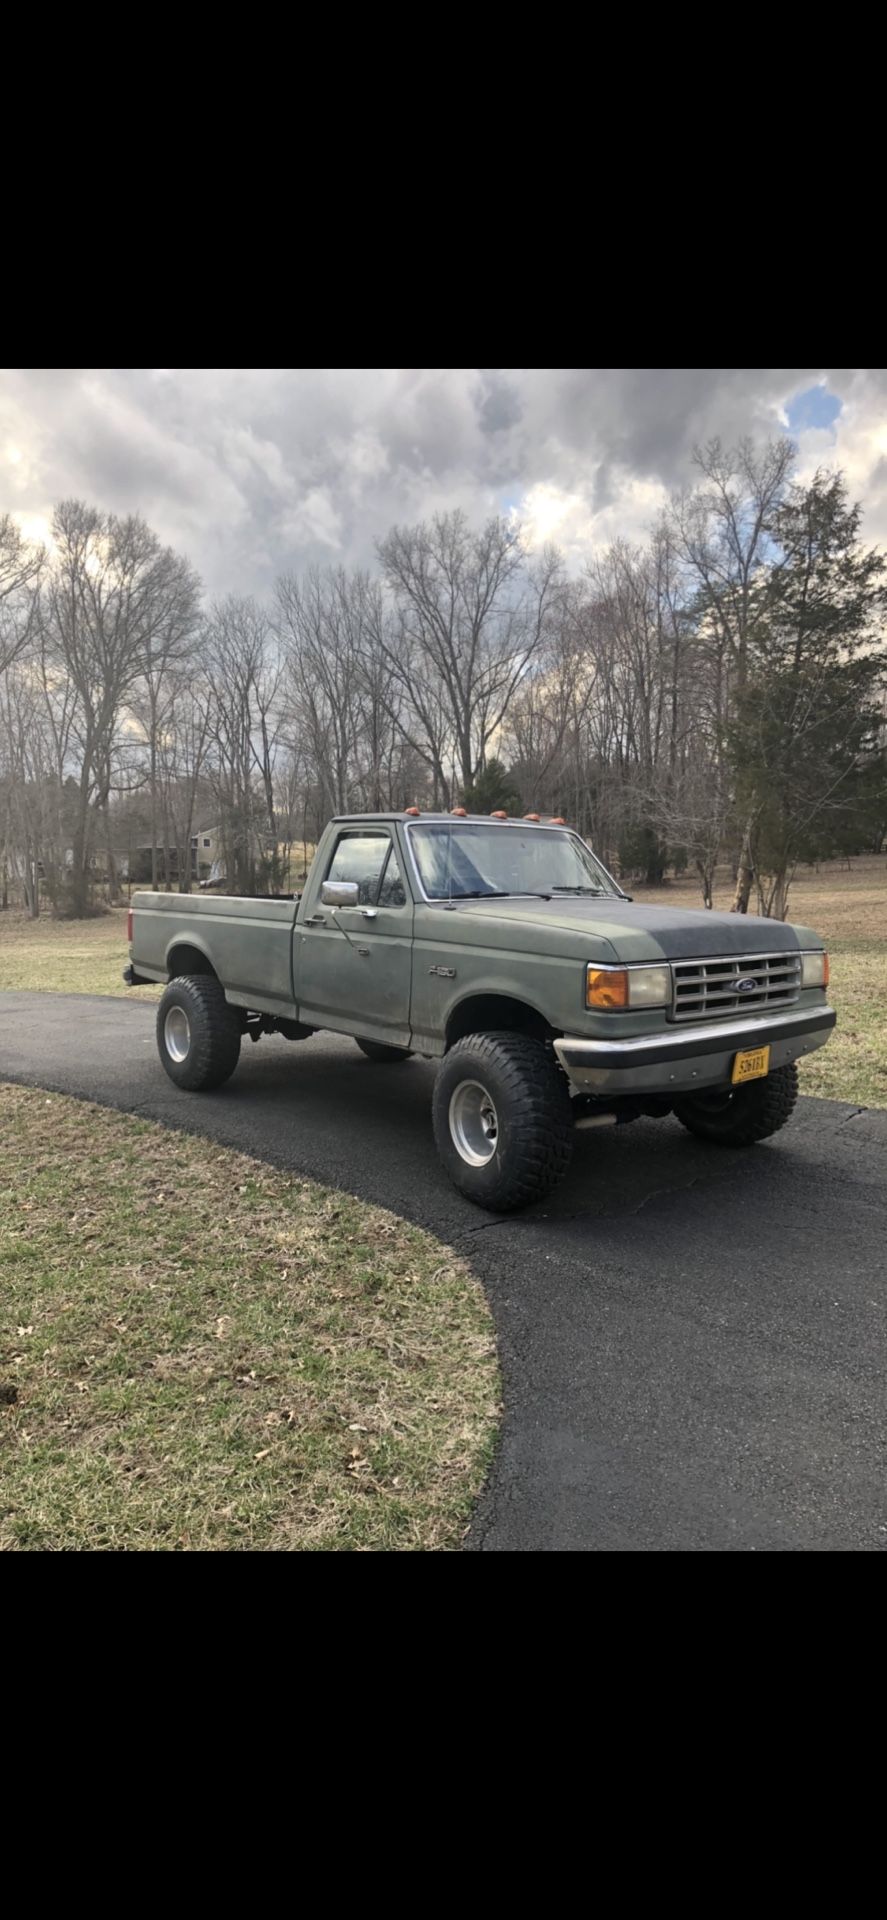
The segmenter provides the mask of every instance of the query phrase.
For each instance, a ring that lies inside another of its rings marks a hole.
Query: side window
[[[343,835],[338,842],[326,877],[328,881],[357,883],[359,890],[358,900],[360,905],[376,905],[382,873],[391,842],[385,833],[357,833]]]
[[[407,905],[405,891],[395,851],[393,847],[384,872],[379,894],[378,906],[393,908]]]

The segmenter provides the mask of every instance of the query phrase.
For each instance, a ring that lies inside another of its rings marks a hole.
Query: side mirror
[[[357,883],[347,882],[335,882],[327,881],[322,884],[321,898],[322,904],[332,907],[354,907],[358,905],[359,897],[359,887]]]

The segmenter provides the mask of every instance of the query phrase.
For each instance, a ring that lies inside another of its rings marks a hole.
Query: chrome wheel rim
[[[184,1062],[190,1050],[190,1024],[185,1009],[175,1005],[167,1013],[164,1025],[164,1040],[167,1052],[176,1063]]]
[[[497,1150],[499,1127],[495,1106],[487,1090],[477,1081],[463,1081],[453,1092],[449,1108],[449,1125],[452,1141],[461,1158],[468,1164],[475,1167],[486,1166],[493,1158]]]

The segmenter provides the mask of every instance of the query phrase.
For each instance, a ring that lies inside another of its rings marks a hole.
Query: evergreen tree
[[[755,588],[749,643],[748,679],[736,692],[729,742],[738,803],[751,822],[751,841],[761,911],[785,918],[792,874],[798,860],[813,858],[837,842],[855,807],[861,775],[877,754],[884,713],[879,701],[887,659],[885,624],[887,562],[881,554],[865,548],[859,540],[860,507],[848,505],[845,482],[841,474],[818,473],[808,487],[793,487],[772,518],[776,559]]]
[[[520,797],[512,777],[499,760],[494,758],[489,761],[470,786],[464,788],[463,803],[470,812],[486,814],[500,809],[510,813],[520,812],[521,804]]]

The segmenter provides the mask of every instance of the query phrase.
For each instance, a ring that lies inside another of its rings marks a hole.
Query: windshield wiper
[[[553,894],[591,895],[595,897],[606,897],[604,889],[588,885],[577,885],[575,886],[555,886],[551,889]]]
[[[442,901],[446,904],[455,904],[461,900],[497,897],[509,897],[506,890],[486,889],[478,889],[476,890],[455,892],[449,896],[436,896],[437,900]]]

